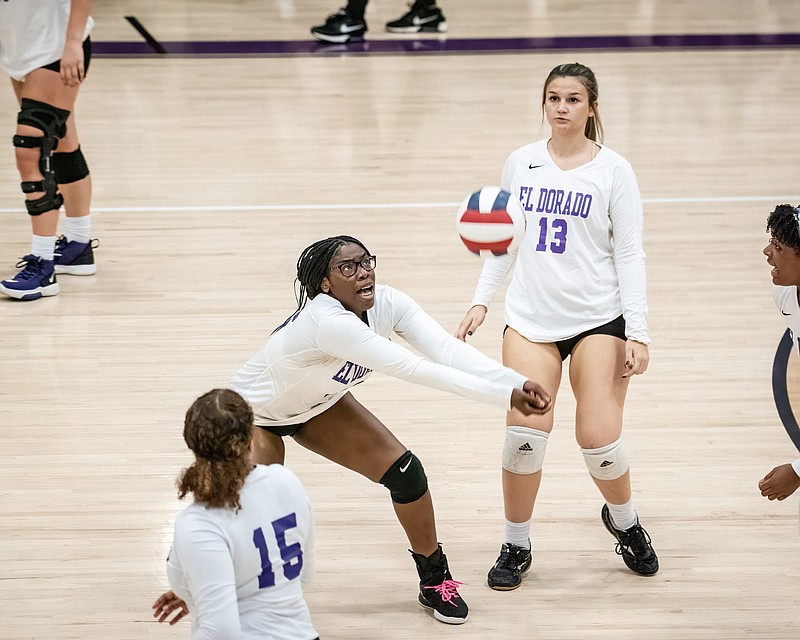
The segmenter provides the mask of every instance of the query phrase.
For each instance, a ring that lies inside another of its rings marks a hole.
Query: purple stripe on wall
[[[551,38],[454,38],[380,39],[337,45],[323,44],[312,39],[279,41],[186,41],[161,43],[167,55],[192,56],[297,56],[335,54],[398,54],[421,53],[457,53],[461,54],[550,51],[554,50],[659,49],[785,47],[800,47],[800,33],[754,33],[750,34],[684,34],[662,35],[557,37]],[[93,42],[93,54],[100,56],[141,56],[158,55],[146,42],[100,42]]]

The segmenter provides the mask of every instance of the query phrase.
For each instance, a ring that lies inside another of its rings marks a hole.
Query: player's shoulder
[[[399,310],[404,311],[412,306],[418,306],[412,297],[406,293],[389,285],[381,284],[383,285],[376,285],[375,306],[378,311],[388,310],[395,311]]]
[[[198,502],[193,502],[184,509],[175,519],[175,529],[176,537],[180,537],[183,535],[190,535],[192,531],[213,529],[219,526],[221,522],[228,516],[228,510],[216,508],[210,508],[203,504]]]
[[[547,139],[543,139],[535,142],[529,143],[517,148],[510,153],[505,164],[519,164],[528,162],[532,159],[536,159],[544,154],[547,154]]]
[[[287,487],[302,488],[302,483],[298,477],[292,470],[285,466],[280,464],[274,464],[266,465],[260,464],[255,467],[248,478],[247,485],[253,485],[266,484],[274,488],[278,487],[287,488]]]
[[[264,479],[268,480],[273,479],[283,479],[296,480],[297,476],[293,471],[284,465],[275,463],[267,465],[263,464],[256,464],[247,480],[257,481]]]
[[[322,319],[329,320],[340,316],[346,318],[352,314],[346,310],[339,300],[327,294],[320,293],[311,300],[310,300],[301,313],[305,322],[310,322],[317,325],[321,324]]]
[[[601,149],[597,157],[598,160],[607,165],[613,167],[621,167],[627,170],[632,170],[632,165],[624,156],[609,147],[598,143]]]
[[[797,295],[797,286],[793,285],[789,286],[785,286],[773,284],[772,287],[773,297],[777,306],[781,310],[784,315],[797,312],[800,308]]]
[[[375,287],[375,295],[376,303],[379,301],[390,302],[408,296],[401,291],[387,284],[377,284]]]

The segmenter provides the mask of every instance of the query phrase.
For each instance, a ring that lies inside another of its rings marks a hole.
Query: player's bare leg
[[[507,426],[504,445],[502,479],[505,520],[505,536],[500,555],[487,576],[488,585],[495,590],[512,590],[520,586],[522,573],[528,570],[532,561],[530,537],[530,523],[542,476],[542,467],[547,437],[553,427],[553,410],[544,415],[525,416],[514,410],[507,413]],[[562,362],[557,348],[552,344],[530,342],[512,329],[507,328],[503,342],[503,360],[504,364],[538,381],[555,401],[561,380]]]
[[[458,583],[453,580],[445,556],[437,539],[433,504],[421,463],[379,420],[348,393],[323,413],[311,419],[294,437],[297,442],[308,449],[387,487],[391,493],[395,512],[407,535],[420,580],[419,604],[433,611],[434,618],[449,624],[460,624],[466,621],[469,609],[457,591]]]
[[[569,372],[571,384],[576,400],[576,437],[593,480],[606,501],[601,512],[602,521],[611,534],[617,539],[617,551],[631,570],[642,575],[652,575],[658,571],[658,560],[647,533],[640,525],[632,503],[629,464],[622,437],[623,409],[630,378],[624,378],[625,342],[616,337],[605,335],[591,335],[580,341],[572,353]]]

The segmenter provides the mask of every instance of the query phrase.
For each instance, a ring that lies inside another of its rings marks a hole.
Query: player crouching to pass
[[[374,371],[518,411],[525,415],[549,412],[552,401],[539,384],[483,355],[477,350],[452,337],[405,293],[375,282],[376,259],[357,238],[336,235],[308,246],[297,260],[298,308],[272,335],[267,344],[246,363],[232,379],[231,386],[252,404],[255,414],[252,459],[254,463],[284,463],[285,451],[283,437],[290,436],[300,445],[389,489],[396,515],[407,535],[420,580],[418,601],[440,621],[451,624],[465,623],[469,609],[459,594],[437,536],[432,500],[422,463],[385,425],[351,395],[349,389],[365,380]],[[425,356],[421,357],[388,339],[394,331]]]

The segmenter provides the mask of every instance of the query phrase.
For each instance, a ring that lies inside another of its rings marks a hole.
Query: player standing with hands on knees
[[[23,269],[13,277],[0,282],[0,293],[21,300],[32,300],[60,293],[55,274],[92,275],[95,271],[91,231],[90,207],[92,190],[90,173],[79,143],[74,110],[76,98],[88,71],[91,55],[90,33],[94,24],[90,14],[91,0],[14,0],[0,3],[0,65],[10,77],[20,108],[13,142],[26,208],[32,224],[31,252],[17,264]],[[59,212],[63,203],[67,213],[65,237],[57,237]]]
[[[578,63],[556,66],[544,82],[542,108],[551,129],[551,137],[515,150],[506,161],[500,186],[519,199],[527,219],[527,230],[517,252],[485,260],[470,310],[457,329],[457,338],[466,339],[484,322],[490,300],[513,267],[513,276],[506,295],[503,364],[523,373],[534,373],[554,402],[562,376],[562,362],[570,356],[569,377],[577,405],[575,424],[576,438],[591,476],[606,501],[601,511],[602,522],[617,541],[616,550],[630,570],[642,575],[654,575],[660,566],[649,537],[640,524],[632,502],[629,465],[621,434],[624,403],[630,377],[645,372],[649,361],[642,202],[634,173],[628,161],[601,144],[602,130],[598,108],[598,85],[593,71]],[[498,590],[513,590],[521,584],[521,576],[531,565],[530,523],[540,483],[548,436],[553,427],[553,412],[524,416],[513,409],[508,412],[502,469],[506,537],[497,561],[488,574],[489,587]]]
[[[345,235],[326,238],[306,247],[297,261],[298,309],[273,333],[268,343],[235,374],[230,385],[254,407],[253,463],[284,463],[285,453],[284,436],[291,436],[298,444],[389,489],[395,513],[408,538],[419,577],[419,604],[431,610],[438,621],[459,625],[467,620],[468,608],[456,589],[461,584],[453,579],[437,535],[432,499],[421,461],[399,441],[383,423],[353,397],[349,390],[367,379],[373,371],[497,405],[524,416],[545,414],[550,408],[550,399],[541,386],[451,336],[408,296],[389,286],[375,284],[376,259],[359,240]],[[388,338],[395,332],[420,352],[422,358]]]
[[[785,204],[777,206],[769,216],[767,222],[767,230],[771,235],[770,241],[763,251],[772,269],[773,294],[775,302],[792,334],[794,348],[800,350],[800,302],[798,298],[798,288],[800,284],[800,208]],[[800,459],[793,462],[780,465],[771,470],[759,483],[761,494],[771,500],[784,500],[795,492],[800,486]]]
[[[305,490],[296,476],[283,465],[253,465],[249,459],[253,413],[246,401],[230,389],[214,389],[197,398],[186,414],[183,433],[185,442],[195,455],[194,463],[183,471],[178,481],[179,497],[192,493],[195,501],[177,517],[173,542],[167,561],[167,574],[172,590],[161,595],[153,605],[154,615],[159,621],[174,624],[188,614],[192,616],[192,638],[219,638],[291,640],[312,640],[317,638],[301,586],[309,584],[313,573],[313,516]]]

